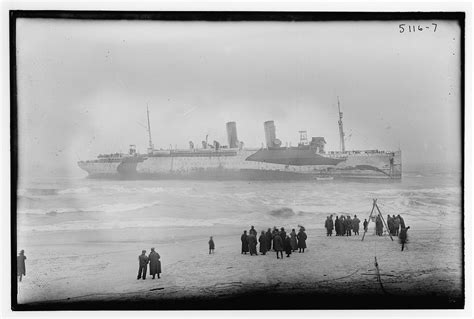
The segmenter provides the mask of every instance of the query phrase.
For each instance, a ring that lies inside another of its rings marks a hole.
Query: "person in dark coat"
[[[283,258],[283,241],[279,234],[280,233],[276,233],[273,239],[274,244],[274,248],[276,252],[277,256],[277,259],[279,259],[279,252],[281,255],[282,260]]]
[[[256,245],[257,247],[257,240],[256,236],[253,233],[248,236],[248,245],[251,257],[253,255],[258,255]]]
[[[273,248],[274,252],[276,250],[275,247],[274,239],[277,234],[279,234],[279,232],[276,226],[275,225],[272,232]]]
[[[392,235],[394,234],[394,225],[392,217],[388,214],[386,220],[389,233]]]
[[[244,232],[241,237],[241,241],[242,245],[241,254],[245,254],[250,251],[249,250],[248,238],[247,231],[244,231]]]
[[[365,232],[369,231],[368,230],[368,222],[366,218],[363,223],[364,231]]]
[[[287,235],[284,241],[284,249],[288,259],[288,257],[290,257],[291,252],[292,254],[292,249],[290,236]]]
[[[347,216],[346,221],[346,228],[347,236],[351,236],[352,235],[351,230],[352,232],[352,220],[350,216]]]
[[[251,226],[251,229],[249,231],[249,235],[250,235],[254,234],[252,235],[257,236],[257,232],[254,228],[254,226]]]
[[[273,234],[272,236],[271,228],[268,228],[268,229],[265,235],[266,237],[267,251],[270,251],[272,246],[272,240]]]
[[[402,246],[401,249],[401,251],[403,251],[406,243],[408,242],[407,230],[411,227],[409,226],[405,228],[401,228],[401,230],[399,236],[399,241]]]
[[[340,236],[340,221],[338,216],[337,215],[334,223],[335,225],[336,236]]]
[[[214,243],[212,235],[211,237],[210,235],[210,239],[208,243],[209,245],[209,254],[213,253],[215,248],[215,244]]]
[[[352,228],[354,232],[354,235],[359,235],[359,227],[360,221],[357,217],[357,215],[354,215],[354,218],[352,220]]]
[[[266,235],[264,231],[261,231],[261,234],[258,241],[259,241],[259,250],[262,255],[265,255],[268,249],[267,240],[267,239]]]
[[[137,278],[137,280],[141,278],[144,280],[146,279],[147,266],[149,261],[148,257],[146,255],[146,250],[142,250],[142,254],[138,256],[139,264],[139,268]]]
[[[383,225],[382,221],[379,214],[378,216],[377,214],[376,221],[376,235],[381,236],[383,235]]]
[[[283,241],[286,237],[286,232],[284,228],[285,227],[281,227],[280,233],[280,237],[282,238]]]
[[[290,241],[292,249],[293,252],[297,250],[298,247],[297,242],[297,235],[294,228],[293,230],[292,228],[292,232],[290,234]]]
[[[18,279],[21,283],[23,275],[24,276],[26,276],[26,266],[25,261],[27,258],[24,254],[24,250],[23,251],[22,249],[17,257],[17,273]]]
[[[394,235],[397,236],[399,235],[400,225],[400,217],[398,216],[393,215],[394,219],[393,217],[394,231]]]
[[[155,248],[151,248],[151,251],[148,257],[150,266],[150,274],[152,277],[152,279],[155,279],[155,275],[157,275],[158,278],[160,278],[161,268],[160,256],[156,251],[155,253]]]
[[[306,243],[307,236],[303,229],[300,229],[300,230],[297,236],[298,242],[299,253],[303,252],[304,254],[304,249],[307,248]]]
[[[332,232],[334,227],[334,224],[332,219],[332,215],[330,216],[328,216],[325,222],[325,227],[327,231],[327,236],[332,236]]]
[[[346,224],[345,217],[341,215],[340,220],[340,230],[341,236],[345,236],[346,234]]]

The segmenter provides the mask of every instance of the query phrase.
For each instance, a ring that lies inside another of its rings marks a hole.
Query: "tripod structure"
[[[370,223],[370,221],[375,209],[377,210],[377,214],[379,215],[392,241],[393,241],[393,238],[391,234],[380,210],[377,204],[377,199],[373,199],[373,206],[371,212],[369,216],[368,222]],[[362,239],[363,242],[366,232],[367,232],[365,228],[364,230],[364,233]]]

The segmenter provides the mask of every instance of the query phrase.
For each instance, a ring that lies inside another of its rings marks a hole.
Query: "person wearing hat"
[[[137,280],[141,278],[144,280],[146,279],[147,263],[148,265],[149,259],[146,255],[146,250],[142,250],[142,254],[138,256],[139,264],[139,268],[137,278]]]
[[[150,275],[153,276],[152,279],[155,279],[155,275],[157,275],[159,279],[160,278],[161,268],[160,256],[156,251],[155,253],[155,248],[151,248],[151,251],[148,257],[150,265]]]
[[[252,235],[257,236],[257,232],[254,227],[255,226],[251,226],[251,229],[249,231],[249,235]]]
[[[25,263],[26,257],[24,254],[24,250],[21,250],[19,254],[19,256],[17,256],[17,276],[19,276],[19,280],[21,283],[22,279],[22,276],[26,276],[26,268]]]

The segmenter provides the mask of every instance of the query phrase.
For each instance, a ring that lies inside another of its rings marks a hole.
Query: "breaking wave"
[[[148,203],[130,203],[104,204],[96,206],[85,208],[67,208],[45,209],[20,209],[18,212],[21,214],[50,215],[60,214],[67,213],[83,213],[96,212],[111,213],[131,211],[152,207],[160,204],[160,201],[155,201]]]

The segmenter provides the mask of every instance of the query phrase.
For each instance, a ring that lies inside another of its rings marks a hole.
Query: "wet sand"
[[[326,237],[324,228],[307,228],[308,246],[304,254],[296,252],[289,258],[277,259],[274,252],[257,256],[241,255],[240,250],[240,235],[243,228],[224,226],[215,227],[145,228],[138,233],[131,229],[93,231],[41,232],[25,234],[17,246],[25,251],[27,258],[27,275],[18,286],[18,303],[26,307],[39,308],[43,307],[100,308],[130,307],[131,303],[151,309],[198,309],[227,308],[226,304],[219,305],[219,300],[237,300],[241,303],[233,309],[280,308],[344,308],[378,308],[368,298],[374,297],[387,301],[386,306],[390,307],[390,299],[403,298],[414,301],[404,307],[426,308],[409,296],[417,296],[434,302],[433,307],[462,307],[462,243],[460,229],[432,228],[410,229],[408,250],[401,252],[397,237],[392,242],[388,236],[377,237],[370,228],[363,242],[361,236],[341,237]],[[152,280],[148,273],[146,280],[137,280],[138,256],[143,248],[148,252],[154,246],[161,256],[162,270],[161,278]],[[293,295],[300,303],[283,305],[275,295],[282,297]],[[216,246],[215,254],[208,255],[208,235],[213,235]],[[374,261],[376,255],[380,271],[382,286],[377,279]],[[361,297],[350,302],[344,297]],[[403,302],[392,305],[396,308],[404,306]],[[267,300],[258,300],[259,296],[267,296]],[[330,303],[340,297],[342,302]],[[194,304],[180,301],[195,300]],[[205,303],[210,299],[214,304]]]

